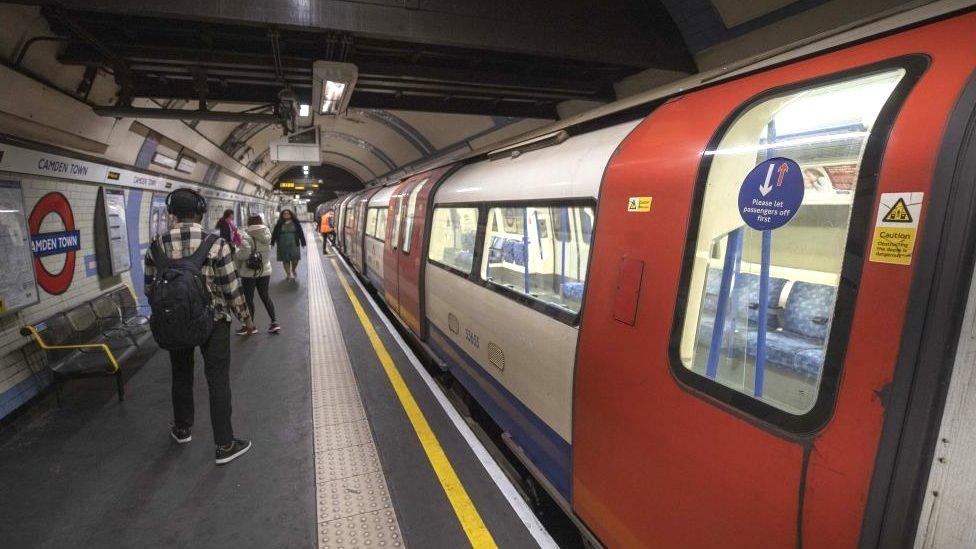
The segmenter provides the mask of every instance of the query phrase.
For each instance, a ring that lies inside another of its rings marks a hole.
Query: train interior
[[[525,207],[489,207],[481,276],[483,280],[577,314],[581,305],[593,226],[593,211],[592,207],[562,206],[529,206]]]
[[[836,304],[836,292],[846,245],[856,183],[867,141],[879,112],[904,74],[901,68],[786,93],[753,104],[732,123],[713,152],[703,201],[689,298],[682,335],[681,355],[684,366],[797,416],[810,410],[816,401],[835,306],[849,307],[854,304]],[[744,225],[736,209],[726,205],[735,204],[740,180],[759,162],[782,155],[795,159],[803,170],[805,191],[801,207],[789,223],[772,234],[769,274],[769,298],[766,313],[764,384],[757,392],[758,323],[762,233]]]

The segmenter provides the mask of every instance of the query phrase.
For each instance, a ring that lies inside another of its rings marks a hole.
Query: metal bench
[[[62,386],[65,380],[98,377],[115,377],[119,401],[125,399],[123,365],[142,351],[156,348],[148,327],[148,319],[138,314],[139,308],[127,286],[105,294],[63,313],[59,313],[39,323],[25,326],[21,330],[21,334],[30,337],[45,353],[55,386],[59,407],[62,400]]]

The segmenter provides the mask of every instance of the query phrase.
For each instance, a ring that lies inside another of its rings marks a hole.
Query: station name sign
[[[165,192],[177,188],[189,188],[199,191],[207,197],[222,198],[247,202],[252,202],[255,198],[232,192],[200,187],[196,184],[93,162],[73,158],[0,142],[0,170],[29,175],[42,175],[100,184]]]
[[[89,167],[83,164],[79,164],[74,162],[68,162],[43,157],[38,160],[37,167],[41,172],[56,173],[54,174],[88,177]]]
[[[65,231],[38,234],[31,237],[31,248],[34,255],[40,257],[66,253],[70,251],[76,251],[80,249],[80,232],[77,230]]]

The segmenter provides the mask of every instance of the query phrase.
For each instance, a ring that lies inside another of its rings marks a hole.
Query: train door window
[[[710,157],[684,314],[678,347],[683,368],[797,417],[810,412],[817,400],[829,337],[848,337],[831,331],[836,307],[852,307],[852,302],[836,303],[853,205],[853,195],[867,142],[879,113],[905,74],[900,68],[807,88],[762,99],[741,112],[722,135],[717,147],[705,153]],[[738,191],[747,173],[760,162],[777,156],[795,159],[803,172],[805,191],[802,203],[791,222],[773,232],[767,307],[760,311],[761,232],[744,225],[737,208]],[[758,315],[766,316],[765,344],[759,348]]]
[[[491,286],[524,299],[563,320],[574,321],[580,309],[588,262],[592,225],[579,221],[588,216],[592,220],[593,210],[588,206],[529,206],[525,207],[495,207],[488,210],[489,221],[481,267],[481,277]]]
[[[410,193],[407,205],[404,233],[404,240],[402,246],[403,253],[410,254],[413,231],[414,219],[418,195],[427,183],[428,179],[425,179],[413,189]]]
[[[432,222],[428,259],[435,263],[449,268],[465,275],[470,274],[474,260],[474,255],[478,224],[478,209],[471,207],[437,207],[434,211]]]
[[[395,212],[393,230],[392,228],[391,242],[392,248],[395,250],[399,244],[401,219],[403,214],[403,198],[402,193],[397,196],[395,202]]]
[[[367,208],[365,234],[371,237],[375,237],[377,221],[378,208]]]
[[[385,240],[385,234],[387,223],[387,217],[388,209],[385,207],[375,208],[376,212],[376,224],[373,236],[381,242]]]

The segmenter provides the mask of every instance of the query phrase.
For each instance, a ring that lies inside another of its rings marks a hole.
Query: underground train
[[[612,547],[837,547],[912,545],[928,495],[926,490],[972,275],[976,202],[976,13],[966,10],[894,27],[660,95],[626,111],[548,133],[334,200],[340,251],[412,338],[456,379],[501,429],[515,454],[562,506],[602,544]]]

